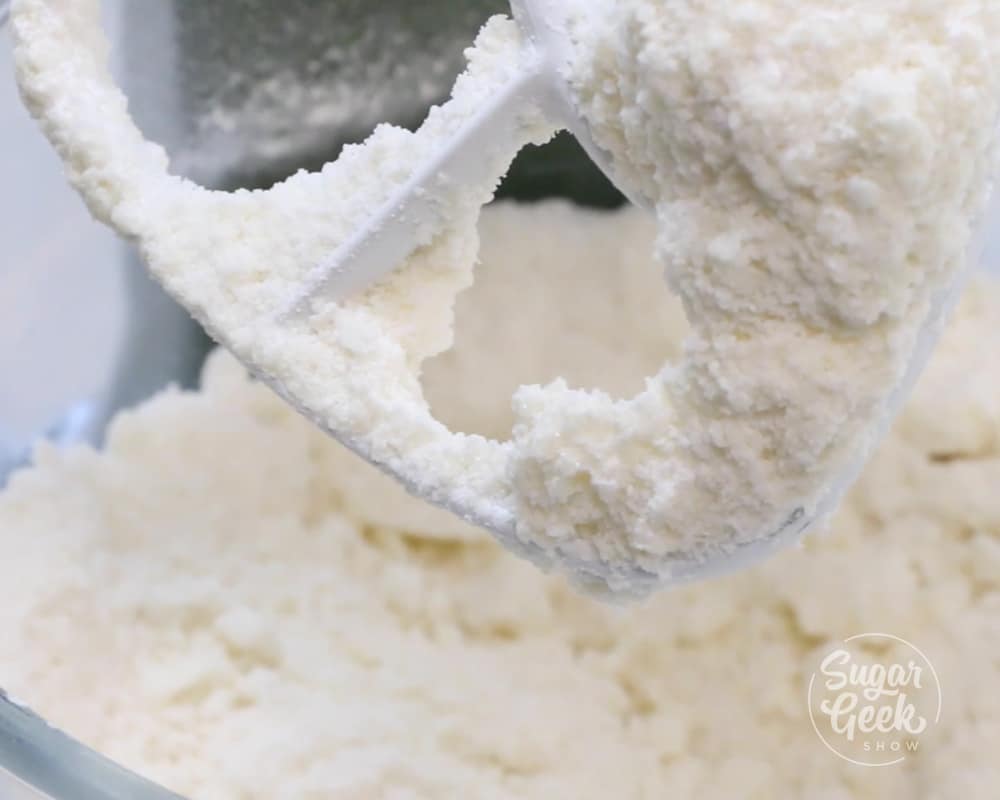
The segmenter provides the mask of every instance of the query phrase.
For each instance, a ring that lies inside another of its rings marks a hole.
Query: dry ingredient
[[[200,393],[169,392],[116,421],[105,450],[39,448],[36,467],[18,474],[0,500],[0,683],[59,727],[194,800],[372,800],[376,798],[502,800],[697,798],[701,800],[995,800],[1000,774],[1000,471],[1000,285],[984,280],[966,294],[922,383],[825,534],[753,572],[659,596],[642,607],[609,609],[510,556],[480,531],[439,529],[392,481],[355,493],[358,461],[247,376],[227,354],[212,357]],[[687,327],[650,257],[655,224],[639,211],[601,214],[547,205],[489,209],[484,217],[482,278],[457,304],[457,349],[427,366],[427,391],[438,414],[458,429],[503,436],[514,420],[499,391],[560,374],[627,397],[666,354],[678,352]],[[814,734],[807,715],[806,680],[832,642],[873,629],[916,642],[934,663],[944,690],[945,714],[904,767],[856,768],[830,753]],[[517,329],[505,325],[508,303],[532,279],[538,287]],[[576,298],[553,319],[548,304],[569,292]],[[497,391],[483,405],[472,390],[478,381]]]
[[[307,318],[288,321],[275,314],[315,265],[349,235],[441,140],[457,129],[517,68],[520,35],[512,21],[497,17],[483,31],[450,103],[434,111],[416,134],[385,126],[318,174],[300,174],[266,192],[214,193],[169,176],[164,154],[138,134],[105,67],[96,0],[16,0],[13,19],[22,91],[96,215],[139,243],[154,273],[225,345],[356,452],[387,469],[413,491],[494,532],[504,544],[543,566],[559,568],[596,591],[638,596],[705,565],[794,540],[805,525],[828,514],[887,424],[932,345],[966,265],[966,253],[991,177],[1000,94],[1000,6],[990,0],[847,2],[752,0],[736,3],[634,1],[607,3],[607,19],[582,31],[570,77],[582,111],[622,180],[656,204],[659,255],[694,324],[678,365],[660,369],[631,400],[555,383],[519,388],[512,397],[517,419],[509,442],[452,432],[431,415],[418,383],[422,362],[450,346],[452,301],[473,277],[476,217],[495,186],[455,186],[448,232],[436,232],[391,278],[351,302],[319,302]],[[503,151],[483,152],[498,180],[520,147],[549,138],[555,125],[527,107],[516,139]]]

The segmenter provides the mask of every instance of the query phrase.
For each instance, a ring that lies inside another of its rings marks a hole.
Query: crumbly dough
[[[169,392],[115,421],[105,450],[40,448],[34,468],[17,474],[0,500],[0,684],[55,723],[131,767],[196,800],[563,800],[865,800],[995,800],[1000,775],[1000,372],[1000,285],[983,281],[967,293],[922,382],[825,534],[749,573],[660,595],[641,607],[611,608],[581,596],[556,577],[544,576],[471,529],[456,534],[404,524],[416,503],[390,482],[363,498],[341,496],[359,463],[245,374],[227,354],[212,357],[200,393]],[[633,391],[663,356],[679,347],[686,323],[657,281],[650,255],[655,226],[637,211],[603,215],[550,206],[490,210],[483,219],[483,279],[459,301],[457,351],[430,365],[427,389],[440,416],[459,428],[499,435],[511,426],[510,409],[471,388],[506,389],[525,380],[548,380],[568,363],[572,380],[588,380],[616,395]],[[806,713],[806,680],[830,644],[863,631],[887,631],[916,643],[934,662],[944,691],[945,715],[903,767],[861,770],[832,755],[815,736]],[[507,297],[533,276],[543,298],[575,293],[557,329],[539,308],[526,315],[529,339],[493,326],[505,318]],[[644,344],[620,361],[615,333],[624,328]],[[377,504],[396,504],[399,526],[372,523]],[[608,267],[632,273],[636,283],[612,281]],[[593,346],[591,360],[578,359],[580,345]],[[557,254],[558,268],[539,272]]]
[[[653,204],[658,222],[657,254],[693,325],[684,359],[661,370],[637,397],[623,401],[556,385],[523,389],[514,397],[518,413],[512,469],[519,505],[519,536],[554,541],[588,561],[635,564],[656,574],[675,549],[692,552],[695,562],[720,556],[737,564],[786,542],[833,510],[919,374],[966,272],[968,253],[993,174],[1000,99],[1000,5],[990,0],[937,3],[915,0],[829,2],[825,0],[615,0],[603,14],[585,13],[570,79],[595,142],[607,151],[618,181]]]
[[[677,366],[657,365],[644,389],[630,400],[556,382],[514,392],[515,426],[508,442],[452,432],[431,415],[418,381],[422,362],[450,346],[453,297],[472,280],[478,211],[521,146],[546,140],[557,126],[528,105],[510,142],[482,152],[492,177],[483,185],[456,186],[447,199],[450,230],[425,232],[424,246],[387,280],[349,302],[320,301],[304,316],[284,320],[278,315],[309,273],[520,68],[524,50],[514,23],[498,17],[483,32],[452,98],[414,134],[386,126],[317,174],[300,174],[266,192],[211,193],[168,175],[165,155],[141,137],[106,69],[96,0],[15,0],[12,19],[22,92],[96,215],[138,242],[154,273],[228,348],[348,446],[435,503],[493,531],[505,545],[545,567],[559,568],[594,590],[630,597],[705,571],[706,563],[734,566],[777,549],[832,509],[902,399],[937,335],[988,188],[1000,102],[1000,7],[992,0],[841,2],[831,14],[828,0],[748,0],[740,3],[644,0],[590,4],[570,76],[581,109],[624,182],[649,198],[658,211],[660,256],[695,325]],[[518,325],[518,304],[511,303],[504,325]]]

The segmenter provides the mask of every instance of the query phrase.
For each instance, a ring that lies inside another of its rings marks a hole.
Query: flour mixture
[[[966,254],[991,181],[1000,98],[1000,6],[990,0],[847,2],[748,0],[741,2],[608,2],[599,24],[577,30],[576,58],[567,71],[578,105],[623,183],[656,206],[657,253],[692,322],[691,336],[674,365],[650,364],[648,382],[626,398],[558,381],[513,391],[514,426],[509,439],[453,431],[432,415],[420,387],[421,364],[450,346],[453,298],[472,280],[478,211],[523,145],[546,141],[558,126],[538,108],[526,108],[508,146],[482,153],[493,176],[485,185],[455,186],[448,202],[450,230],[428,231],[422,248],[384,282],[346,303],[319,302],[304,319],[282,320],[278,312],[316,266],[352,233],[516,71],[521,45],[517,25],[497,17],[483,31],[451,100],[414,133],[385,126],[318,174],[300,174],[266,192],[214,193],[169,176],[164,154],[137,132],[106,69],[97,0],[15,0],[13,20],[22,90],[95,214],[138,243],[155,274],[228,348],[348,446],[433,502],[492,532],[509,548],[596,591],[634,597],[762,545],[773,550],[830,513],[901,402],[933,344],[966,267]],[[504,325],[519,325],[519,300],[506,310]],[[522,297],[531,295],[538,274],[524,281]]]
[[[40,449],[35,467],[16,476],[0,500],[0,628],[0,684],[83,741],[195,800],[374,800],[378,798],[501,800],[657,800],[667,797],[703,800],[995,800],[1000,777],[1000,367],[1000,286],[982,281],[966,294],[922,383],[832,523],[832,529],[754,572],[661,595],[640,608],[610,609],[509,555],[479,530],[459,527],[443,511],[434,519],[386,477],[358,475],[358,460],[289,409],[226,355],[213,356],[199,393],[169,392],[115,422],[105,451]],[[509,408],[497,399],[519,384],[565,375],[623,398],[642,387],[643,376],[679,349],[687,327],[650,257],[656,225],[639,211],[603,215],[550,205],[490,209],[484,214],[482,279],[458,303],[456,350],[427,365],[426,388],[436,414],[458,430],[500,437],[515,423]],[[840,639],[867,631],[887,631],[919,644],[937,668],[944,694],[944,715],[906,765],[881,770],[854,767],[824,748],[809,723],[805,684],[823,652]],[[503,326],[509,302],[530,279],[538,286],[516,329]],[[549,301],[569,293],[576,299],[552,318]],[[480,404],[477,385],[494,391]]]

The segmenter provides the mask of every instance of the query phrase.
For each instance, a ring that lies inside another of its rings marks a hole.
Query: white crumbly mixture
[[[555,386],[521,390],[516,399],[520,416],[513,465],[523,527],[536,536],[586,537],[616,560],[647,565],[681,543],[697,543],[703,554],[733,550],[774,533],[783,538],[832,510],[923,365],[962,272],[992,171],[1000,97],[1000,5],[993,0],[934,3],[918,0],[830,2],[826,0],[625,0],[608,4],[609,12],[580,33],[583,42],[571,78],[595,142],[607,150],[619,181],[654,204],[659,227],[657,250],[671,288],[681,296],[693,326],[683,363],[666,367],[637,398],[624,402]]]
[[[750,573],[661,595],[641,608],[609,609],[512,557],[483,534],[405,524],[418,506],[390,482],[361,496],[345,497],[359,462],[243,374],[227,355],[212,358],[201,393],[169,392],[115,422],[105,451],[43,449],[0,498],[0,683],[56,724],[130,766],[197,800],[571,800],[862,800],[995,800],[1000,776],[1000,435],[1000,286],[983,282],[967,294],[922,384],[835,519],[832,531]],[[483,221],[483,278],[458,304],[458,349],[429,368],[428,389],[438,412],[457,427],[502,435],[512,423],[508,407],[445,390],[483,380],[499,392],[526,380],[547,380],[563,368],[616,394],[630,392],[681,340],[685,327],[678,305],[666,302],[649,254],[655,225],[638,211],[604,216],[550,206],[489,211]],[[806,682],[825,651],[844,637],[871,630],[890,632],[916,643],[934,661],[944,692],[944,715],[906,766],[879,770],[854,768],[824,748],[807,717]],[[534,274],[541,298],[573,292],[576,302],[555,328],[541,306],[526,311],[524,338],[500,328],[508,298]],[[612,337],[621,328],[638,345],[622,360]],[[375,523],[378,507],[395,507],[399,526]],[[650,276],[618,283],[612,274],[625,269]],[[591,361],[579,358],[579,347],[594,347]]]
[[[514,23],[497,17],[485,29],[449,104],[435,111],[416,134],[385,126],[318,174],[300,174],[267,192],[213,193],[169,176],[163,152],[141,138],[106,70],[97,0],[15,0],[12,18],[22,90],[95,214],[138,242],[155,275],[231,350],[337,438],[429,499],[494,532],[503,543],[540,564],[564,570],[595,590],[638,595],[702,567],[706,559],[741,560],[773,550],[832,509],[915,375],[938,331],[950,287],[958,281],[991,171],[1000,89],[1000,5],[990,0],[850,0],[747,0],[740,2],[630,0],[605,4],[609,16],[582,30],[572,77],[581,108],[624,183],[651,198],[659,221],[658,252],[695,325],[677,366],[661,367],[633,399],[618,399],[558,382],[514,392],[515,425],[509,442],[452,432],[432,416],[420,388],[421,363],[450,346],[453,298],[471,281],[476,252],[475,218],[495,186],[456,186],[449,210],[450,231],[426,231],[425,246],[381,285],[342,305],[320,301],[305,318],[281,322],[276,315],[315,266],[365,220],[430,152],[518,70],[519,36]],[[498,180],[522,145],[547,140],[555,125],[527,106],[514,142],[482,154]],[[520,302],[510,303],[503,325],[518,325]],[[522,288],[530,297],[535,275]]]

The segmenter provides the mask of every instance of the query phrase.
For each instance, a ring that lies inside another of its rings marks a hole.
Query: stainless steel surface
[[[462,52],[490,14],[508,11],[507,0],[381,0],[331,0],[323,3],[312,0],[215,0],[193,3],[188,0],[134,0],[124,5],[124,51],[135,115],[148,135],[168,145],[178,171],[204,183],[229,186],[266,184],[305,165],[318,164],[334,156],[345,143],[361,140],[381,121],[410,126],[420,123],[429,106],[445,98],[463,63]]]
[[[388,122],[408,127],[418,125],[431,105],[444,100],[463,65],[463,52],[490,15],[509,12],[508,0],[325,0],[209,0],[192,4],[189,0],[118,0],[121,62],[120,75],[127,90],[133,114],[146,135],[164,145],[172,157],[173,170],[208,186],[228,188],[267,186],[301,168],[317,168],[337,155],[344,144],[363,140],[378,123]],[[556,194],[599,206],[617,206],[623,199],[568,135],[545,148],[525,151],[500,194],[530,199]]]

